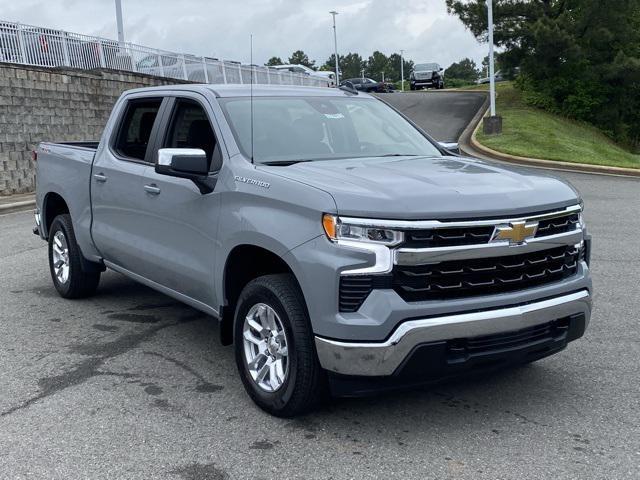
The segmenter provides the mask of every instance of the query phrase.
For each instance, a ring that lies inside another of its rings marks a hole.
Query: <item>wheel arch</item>
[[[51,225],[56,216],[63,214],[70,214],[70,209],[65,199],[59,193],[51,191],[46,194],[43,200],[42,218],[43,234],[44,238],[48,238]]]
[[[252,280],[263,275],[283,273],[291,274],[300,288],[300,284],[292,267],[279,255],[267,248],[253,244],[241,244],[235,246],[229,253],[226,259],[223,271],[222,285],[224,304],[220,310],[220,338],[223,345],[233,344],[233,322],[238,298],[243,288]]]

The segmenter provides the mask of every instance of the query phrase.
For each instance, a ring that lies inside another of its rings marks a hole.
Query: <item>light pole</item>
[[[332,15],[333,21],[334,44],[335,58],[335,64],[336,82],[336,86],[338,86],[340,82],[339,73],[339,61],[337,44],[336,22],[335,18],[338,13],[337,11],[330,11],[329,13]]]
[[[486,134],[497,134],[502,132],[502,118],[496,115],[495,102],[495,88],[494,55],[493,32],[493,0],[486,0],[488,15],[488,32],[489,54],[489,71],[490,93],[490,116],[483,119],[483,132]]]
[[[489,53],[489,69],[490,91],[490,115],[495,117],[495,90],[494,67],[494,56],[493,33],[493,17],[492,0],[487,0],[488,18],[488,31]]]
[[[116,16],[118,36],[118,40],[121,47],[124,45],[124,33],[123,24],[122,9],[121,0],[115,0],[116,10]]]
[[[404,74],[403,67],[404,61],[403,56],[404,50],[401,49],[400,52],[401,72],[401,91],[404,92]]]

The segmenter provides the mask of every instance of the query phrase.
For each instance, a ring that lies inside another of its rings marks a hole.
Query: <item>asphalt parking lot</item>
[[[219,346],[214,320],[111,271],[104,275],[96,297],[71,302],[58,297],[48,276],[45,244],[31,233],[32,214],[25,212],[0,216],[0,478],[244,479],[453,478],[473,479],[568,478],[637,478],[640,470],[640,340],[640,240],[636,221],[640,205],[640,180],[591,175],[560,173],[577,187],[585,197],[587,225],[594,237],[592,264],[595,293],[595,311],[587,335],[559,354],[531,365],[475,379],[373,398],[337,401],[312,414],[291,421],[264,415],[246,396],[236,372],[231,348]],[[448,94],[409,94],[425,109]]]

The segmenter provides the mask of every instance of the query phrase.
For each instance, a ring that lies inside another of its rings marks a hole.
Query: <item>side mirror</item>
[[[155,166],[155,171],[159,174],[192,180],[203,194],[212,192],[215,186],[215,179],[209,178],[209,163],[205,151],[201,149],[187,148],[164,148],[158,150],[158,160]]]
[[[461,154],[460,148],[458,143],[456,142],[438,142],[439,146],[444,149],[452,153],[457,154]]]
[[[439,71],[443,71],[444,70],[442,66],[441,68],[440,66]]]

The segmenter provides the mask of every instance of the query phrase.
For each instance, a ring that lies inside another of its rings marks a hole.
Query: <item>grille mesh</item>
[[[476,295],[493,294],[523,289],[558,281],[577,273],[578,250],[574,247],[559,247],[545,251],[505,257],[475,259],[464,261],[450,261],[421,266],[396,266],[393,276],[393,287],[406,301],[414,301],[468,297]]]

